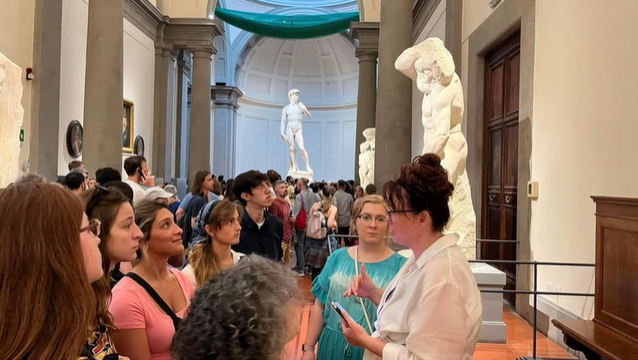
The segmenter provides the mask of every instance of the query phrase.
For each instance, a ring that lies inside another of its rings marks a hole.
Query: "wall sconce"
[[[29,81],[34,79],[35,77],[33,71],[33,69],[29,67],[30,68],[26,68],[26,80]]]

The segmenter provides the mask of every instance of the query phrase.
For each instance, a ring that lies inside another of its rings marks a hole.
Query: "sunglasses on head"
[[[110,193],[110,190],[100,185],[96,184],[94,188],[94,192],[91,197],[87,203],[85,210],[85,213],[89,216],[97,206],[99,203],[101,196],[104,194]]]

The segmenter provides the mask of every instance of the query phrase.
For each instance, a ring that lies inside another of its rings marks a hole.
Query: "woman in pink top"
[[[174,223],[172,214],[165,205],[151,200],[141,200],[135,207],[136,222],[144,234],[141,244],[138,264],[131,271],[148,284],[178,318],[183,318],[194,294],[195,288],[185,275],[175,269],[167,268],[168,257],[183,252],[181,237],[182,230]],[[170,348],[175,329],[173,320],[135,279],[129,274],[117,283],[112,292],[112,299],[109,309],[117,330],[111,335],[119,354],[137,360],[170,360]]]

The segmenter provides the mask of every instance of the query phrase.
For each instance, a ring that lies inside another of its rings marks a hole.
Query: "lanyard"
[[[374,333],[373,332],[373,331],[370,320],[365,307],[363,303],[363,299],[359,296],[359,301],[363,311],[370,334]],[[355,275],[359,275],[359,271],[358,252],[358,245],[355,249]]]

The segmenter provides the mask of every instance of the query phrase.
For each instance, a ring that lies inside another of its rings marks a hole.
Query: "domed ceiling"
[[[354,48],[347,38],[341,35],[334,35],[329,37],[310,40],[299,41],[270,39],[262,39],[255,47],[251,49],[240,71],[237,84],[245,93],[245,97],[264,102],[273,102],[279,104],[286,101],[289,89],[294,88],[301,90],[300,100],[307,104],[315,106],[333,106],[339,104],[350,104],[356,102],[358,79],[358,64],[354,54]]]

